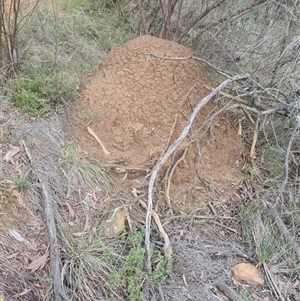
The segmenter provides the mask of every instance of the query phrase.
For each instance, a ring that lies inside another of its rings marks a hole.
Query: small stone
[[[238,281],[242,281],[246,283],[251,285],[255,285],[255,286],[264,284],[264,280],[262,276],[256,267],[251,264],[247,263],[242,263],[238,264],[232,268],[233,277]]]
[[[123,230],[125,226],[126,214],[120,209],[116,211],[111,218],[107,220],[104,226],[104,233],[106,237],[111,238],[119,236]]]

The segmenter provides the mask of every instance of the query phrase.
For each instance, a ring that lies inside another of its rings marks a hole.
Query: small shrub
[[[19,191],[23,191],[27,189],[30,185],[30,184],[24,177],[21,177],[13,179],[13,182],[16,187]]]

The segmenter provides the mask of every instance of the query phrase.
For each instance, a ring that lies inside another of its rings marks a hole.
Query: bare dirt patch
[[[147,35],[135,39],[112,50],[103,61],[85,89],[81,94],[79,101],[72,108],[70,114],[73,133],[82,149],[94,155],[103,161],[125,168],[132,173],[142,170],[148,170],[152,168],[157,160],[180,134],[195,105],[209,93],[203,85],[212,85],[207,73],[198,62],[191,60],[162,60],[149,55],[150,52],[160,56],[184,57],[191,56],[192,51],[174,42],[160,39]],[[172,166],[182,155],[185,148],[190,142],[190,146],[183,160],[176,169],[172,178],[171,192],[174,200],[183,199],[183,191],[187,191],[191,185],[195,185],[200,177],[205,180],[217,182],[222,190],[230,193],[231,189],[241,180],[240,165],[240,155],[243,148],[243,144],[232,124],[225,114],[218,115],[207,128],[206,122],[219,108],[216,103],[211,102],[202,110],[194,123],[192,132],[182,144],[172,160],[167,165]],[[100,145],[87,131],[87,125],[95,132],[110,154],[105,155]]]

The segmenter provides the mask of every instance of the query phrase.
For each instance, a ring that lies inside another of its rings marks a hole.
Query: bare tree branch
[[[299,113],[296,117],[296,118],[292,133],[290,138],[285,152],[284,161],[284,178],[280,186],[278,193],[276,197],[275,202],[272,207],[276,207],[278,203],[282,196],[285,189],[286,185],[288,181],[289,160],[289,156],[292,144],[295,138],[296,133],[297,131],[300,127],[300,116]]]
[[[146,259],[146,265],[148,274],[151,274],[152,270],[151,265],[150,240],[151,226],[151,215],[153,204],[153,190],[157,175],[160,170],[165,163],[184,139],[187,135],[189,131],[196,116],[201,109],[226,86],[234,81],[245,79],[249,77],[249,75],[241,74],[242,75],[237,75],[227,79],[223,82],[212,92],[200,101],[193,111],[189,117],[185,126],[181,134],[173,143],[163,155],[159,158],[152,171],[149,182],[148,191],[148,201],[146,219],[146,232],[145,237]]]
[[[209,7],[199,16],[194,20],[191,23],[188,27],[181,35],[177,40],[178,43],[182,42],[181,41],[189,32],[194,26],[208,14],[222,4],[225,0],[220,0],[219,2],[214,4]]]

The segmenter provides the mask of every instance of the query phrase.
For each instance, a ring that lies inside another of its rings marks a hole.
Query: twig
[[[266,263],[264,261],[263,266],[265,271],[266,277],[267,278],[270,285],[272,289],[276,296],[280,298],[281,301],[286,301],[284,297],[282,295],[277,285],[274,280],[271,272],[268,267]]]
[[[250,152],[250,159],[253,160],[254,160],[255,156],[254,153],[255,155],[255,148],[258,136],[258,129],[260,120],[260,116],[258,114],[253,128],[253,138],[251,147]]]
[[[89,133],[89,134],[93,136],[102,148],[103,151],[106,156],[110,154],[110,152],[109,152],[101,141],[93,130],[88,126],[87,125],[87,129]]]
[[[149,61],[150,57],[150,56],[154,56],[153,57],[165,60],[189,60],[191,59],[196,60],[202,62],[206,64],[212,68],[217,72],[222,75],[228,78],[231,78],[232,76],[224,71],[215,66],[209,62],[201,58],[193,56],[183,57],[176,57],[160,56],[153,53],[148,53],[148,56],[147,61]]]
[[[274,203],[273,207],[276,207],[285,189],[285,187],[288,181],[288,177],[289,161],[289,156],[292,144],[294,140],[296,133],[300,126],[300,115],[298,115],[297,114],[296,119],[291,136],[288,143],[285,153],[284,160],[284,178],[279,189],[277,196]]]
[[[223,282],[217,284],[218,289],[224,293],[230,300],[235,301],[243,301],[243,299],[236,291],[231,288],[226,284]]]
[[[180,43],[183,38],[187,35],[194,26],[208,14],[222,4],[225,0],[220,0],[220,1],[208,7],[207,8],[204,12],[202,12],[200,16],[196,17],[188,26],[187,28],[181,35],[177,40],[178,43]]]
[[[299,259],[300,259],[300,248],[293,237],[291,235],[288,230],[286,226],[279,215],[279,214],[276,208],[271,205],[270,212],[272,216],[276,222],[278,227],[280,231],[284,236],[286,240],[290,245],[294,245],[294,250]]]
[[[180,162],[184,160],[188,149],[188,146],[187,146],[181,156],[175,163],[171,169],[170,174],[168,175],[166,191],[165,192],[166,196],[167,204],[172,211],[172,207],[170,199],[170,187],[171,181],[174,171]]]
[[[181,134],[173,143],[168,149],[159,159],[155,165],[152,171],[149,182],[148,191],[148,204],[146,218],[145,248],[146,250],[146,265],[148,273],[151,274],[151,262],[150,243],[151,221],[151,215],[153,204],[153,190],[157,175],[160,170],[165,163],[184,139],[187,135],[198,112],[214,97],[225,87],[232,82],[237,80],[246,79],[250,75],[241,74],[227,79],[223,82],[212,92],[200,101],[191,114],[188,119],[186,125],[183,130]]]
[[[151,215],[152,215],[159,230],[164,240],[164,249],[165,255],[167,258],[171,258],[172,253],[172,249],[169,238],[164,229],[162,225],[159,217],[157,213],[153,210],[152,209]],[[141,199],[140,198],[139,202],[145,210],[147,210],[147,206],[145,202]]]
[[[48,182],[46,178],[41,176],[41,174],[34,170],[36,175],[39,180],[42,190],[43,200],[47,227],[49,235],[50,249],[50,267],[53,285],[54,301],[70,301],[66,294],[62,284],[61,277],[60,264],[59,266],[60,259],[58,251],[58,244],[56,228],[54,213],[53,204],[52,200],[50,196]],[[19,141],[23,146],[29,159],[31,164],[34,165],[33,158],[24,140]]]

